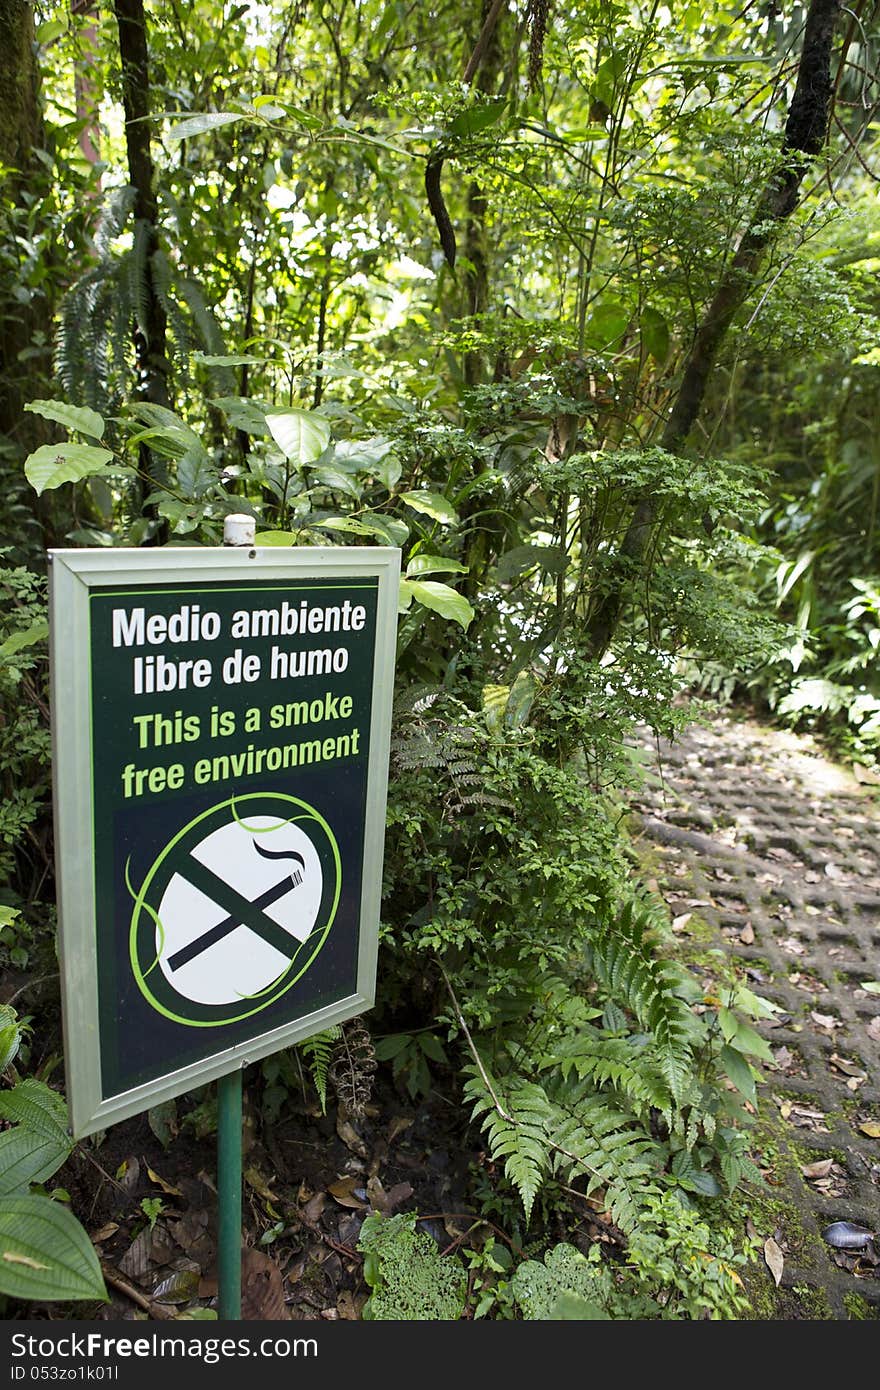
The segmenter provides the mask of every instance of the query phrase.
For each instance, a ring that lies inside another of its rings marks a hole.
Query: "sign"
[[[58,550],[51,553],[50,615],[56,828],[67,1084],[75,1135],[82,1136],[183,1092],[369,1008],[374,998],[400,552],[381,548],[169,548],[153,550]]]

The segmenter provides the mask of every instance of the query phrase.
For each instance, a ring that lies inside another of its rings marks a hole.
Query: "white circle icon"
[[[259,996],[283,975],[300,947],[315,929],[322,898],[323,878],[319,854],[300,824],[273,816],[259,815],[232,820],[207,835],[179,860],[162,896],[156,920],[156,962],[165,978],[177,993],[201,1005],[227,1005]]]

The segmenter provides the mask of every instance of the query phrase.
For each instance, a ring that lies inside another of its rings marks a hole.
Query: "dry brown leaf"
[[[313,1194],[300,1210],[300,1214],[307,1224],[314,1225],[319,1219],[322,1214],[326,1204],[326,1195],[323,1191]]]
[[[356,1300],[354,1295],[349,1290],[342,1290],[337,1297],[337,1311],[339,1319],[356,1321],[360,1320],[361,1310],[367,1298],[363,1297]]]
[[[793,937],[788,937],[779,941],[779,946],[790,954],[801,955],[805,954],[806,947],[800,941]]]
[[[255,1249],[247,1249],[242,1252],[241,1291],[241,1318],[246,1321],[255,1320],[275,1321],[288,1319],[288,1313],[284,1299],[283,1281],[280,1269],[268,1255]]]
[[[866,1034],[874,1041],[880,1043],[880,1014],[870,1020],[866,1027]]]
[[[268,1183],[255,1166],[250,1166],[244,1170],[243,1176],[246,1183],[266,1202],[276,1203],[280,1200],[270,1187]]]
[[[764,1253],[765,1261],[774,1279],[776,1286],[780,1285],[784,1267],[784,1258],[783,1253],[776,1241],[771,1237],[764,1242]]]
[[[90,1236],[91,1241],[98,1245],[119,1230],[119,1224],[111,1221],[106,1223],[96,1232]]]
[[[755,938],[755,933],[751,922],[749,920],[739,934],[739,939],[741,943],[748,945],[754,944]]]
[[[804,1177],[808,1179],[818,1179],[827,1178],[831,1172],[833,1164],[833,1158],[823,1159],[801,1167],[801,1172]]]
[[[159,1173],[148,1166],[146,1168],[147,1175],[151,1182],[159,1187],[166,1194],[172,1196],[182,1197],[183,1195],[180,1189],[165,1180]]]
[[[336,1131],[338,1136],[350,1151],[362,1158],[366,1159],[368,1155],[368,1148],[349,1120],[342,1117],[341,1107],[337,1114]]]
[[[842,1057],[835,1053],[831,1053],[829,1060],[834,1068],[848,1076],[861,1079],[867,1079],[867,1075],[863,1067],[846,1058]]]
[[[835,1016],[824,1014],[811,1010],[809,1015],[817,1026],[825,1031],[832,1032],[837,1028],[842,1026],[840,1019]]]
[[[693,916],[693,912],[686,912],[675,917],[672,922],[672,927],[673,931],[678,932],[683,931],[691,920]]]
[[[142,1281],[149,1271],[152,1240],[152,1232],[149,1227],[145,1227],[136,1238],[123,1257],[118,1262],[118,1268],[123,1275],[136,1281]]]
[[[348,1175],[328,1186],[327,1190],[339,1205],[352,1209],[363,1210],[369,1205],[365,1188],[361,1185],[362,1181],[358,1176]]]
[[[860,1131],[869,1137],[874,1138],[880,1138],[880,1121],[868,1121],[860,1124],[859,1127]]]
[[[136,1156],[132,1155],[122,1161],[116,1172],[116,1179],[125,1190],[131,1192],[135,1189],[140,1175],[140,1163]]]

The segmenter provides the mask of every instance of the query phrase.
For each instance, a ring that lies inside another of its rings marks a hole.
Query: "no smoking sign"
[[[50,571],[50,616],[57,867],[68,1095],[76,1138],[173,1098],[343,1022],[371,1007],[375,995],[400,555],[396,549],[376,547],[262,547],[223,549],[181,547],[52,551]]]
[[[188,1027],[211,1027],[239,1021],[260,1013],[294,986],[317,957],[333,926],[341,890],[341,863],[336,839],[325,819],[304,801],[283,794],[258,792],[222,801],[193,819],[173,837],[154,861],[138,891],[129,884],[134,900],[130,929],[131,966],[141,993],[160,1014]]]

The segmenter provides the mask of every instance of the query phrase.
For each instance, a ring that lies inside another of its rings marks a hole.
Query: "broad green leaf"
[[[235,396],[216,398],[211,402],[221,410],[232,427],[257,437],[265,437],[267,433],[266,411],[272,408],[255,399]]]
[[[362,490],[349,475],[336,468],[323,465],[315,468],[310,481],[314,484],[320,484],[335,491],[340,492],[357,500],[360,499]]]
[[[178,487],[185,497],[191,500],[197,500],[203,498],[208,490],[218,481],[217,468],[201,445],[196,449],[188,449],[179,460],[177,472]]]
[[[610,1316],[598,1303],[586,1299],[571,1291],[565,1291],[559,1294],[551,1308],[549,1316],[551,1320],[610,1320]]]
[[[282,411],[271,411],[266,413],[266,423],[273,438],[288,460],[300,465],[312,463],[322,454],[329,444],[331,428],[328,420],[309,411],[290,408]]]
[[[71,1152],[72,1142],[66,1132],[58,1126],[50,1133],[30,1129],[23,1125],[19,1125],[0,1134],[0,1193],[7,1194],[26,1190],[31,1183],[46,1181],[61,1167]]]
[[[413,597],[426,607],[446,618],[457,622],[466,630],[475,615],[473,607],[467,599],[449,586],[440,582],[408,580]]]
[[[668,358],[670,345],[670,335],[669,326],[664,316],[651,306],[646,306],[643,310],[640,317],[640,330],[645,350],[658,364],[663,365]]]
[[[739,1091],[750,1101],[754,1103],[756,1096],[755,1078],[748,1063],[741,1053],[729,1045],[725,1045],[720,1051],[719,1060],[721,1067]]]
[[[717,1179],[710,1173],[698,1170],[692,1173],[687,1183],[681,1184],[704,1196],[713,1197],[720,1195],[721,1189]]]
[[[245,365],[262,365],[272,360],[266,358],[237,354],[221,355],[204,353],[197,351],[192,353],[192,360],[197,364],[209,367],[231,367]]]
[[[496,685],[490,684],[483,687],[482,692],[482,709],[490,728],[496,730],[500,729],[510,693],[510,687],[506,685]]]
[[[66,1132],[67,1116],[67,1107],[62,1097],[43,1082],[33,1077],[28,1077],[9,1090],[0,1092],[0,1116],[13,1123],[18,1123],[47,1137],[60,1140],[64,1143],[70,1143]]]
[[[289,547],[295,544],[295,536],[291,531],[269,530],[256,533],[254,542],[255,546]]]
[[[407,540],[411,531],[406,523],[400,519],[376,513],[366,512],[360,512],[360,520],[375,527],[377,536],[393,547],[401,547]]]
[[[7,1022],[5,1015],[0,1015],[0,1074],[6,1069],[18,1053],[21,1041],[21,1028],[16,1020]]]
[[[456,525],[459,519],[457,511],[447,499],[441,495],[427,490],[403,492],[399,495],[400,499],[417,511],[425,514],[444,525]]]
[[[29,1301],[98,1299],[106,1301],[108,1297],[96,1253],[84,1229],[67,1208],[45,1196],[32,1194],[0,1196],[0,1294]]]
[[[875,981],[873,980],[860,982],[860,988],[869,994],[880,995],[880,981]]]
[[[69,443],[44,445],[29,455],[25,462],[24,469],[27,480],[39,495],[45,491],[56,488],[67,482],[76,482],[102,471],[113,458],[112,451],[92,446]]]
[[[504,715],[504,722],[507,727],[517,728],[522,726],[528,718],[537,690],[537,683],[530,672],[524,671],[517,676],[511,689]]]
[[[467,573],[468,567],[459,561],[445,557],[428,554],[419,554],[410,559],[406,571],[406,577],[412,577],[434,573]]]
[[[244,113],[222,112],[206,112],[190,116],[173,127],[167,132],[166,139],[171,140],[183,140],[219,128],[239,122],[246,118]]]
[[[456,137],[465,137],[477,134],[494,124],[500,119],[507,106],[507,98],[499,98],[484,104],[467,109],[454,118],[448,128],[450,134]]]
[[[568,558],[563,548],[556,546],[524,545],[513,548],[502,555],[495,568],[495,579],[501,583],[507,583],[535,566],[539,566],[549,573],[558,574],[567,566]]]
[[[599,351],[613,351],[618,347],[629,322],[630,312],[626,306],[616,301],[604,301],[596,305],[591,312],[588,320],[586,332],[589,345]]]
[[[400,578],[399,582],[398,605],[398,613],[408,612],[411,607],[414,596],[412,583],[404,578]]]
[[[5,660],[19,651],[35,645],[46,638],[49,632],[48,622],[42,618],[31,623],[27,629],[14,632],[0,645],[0,659]]]
[[[78,407],[62,402],[46,400],[35,400],[24,406],[25,410],[98,440],[103,438],[105,422],[99,413],[87,407]]]

